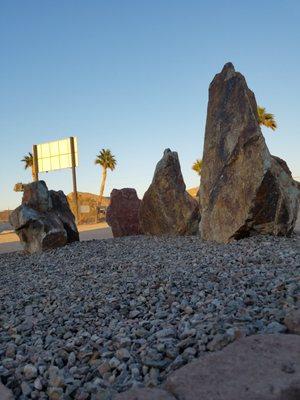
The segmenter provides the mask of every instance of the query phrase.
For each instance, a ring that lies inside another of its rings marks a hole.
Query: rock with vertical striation
[[[180,165],[177,152],[173,152],[169,149],[166,149],[161,160],[157,164],[152,183],[144,195],[140,209],[140,223],[143,233],[153,235],[161,235],[165,234],[172,235],[180,235],[197,234],[198,230],[199,214],[199,204],[186,190],[186,188],[181,171]]]
[[[220,73],[216,75],[209,88],[209,97],[204,146],[203,165],[201,176],[201,213],[200,232],[203,239],[226,243],[233,239],[237,239],[255,234],[290,235],[294,228],[297,216],[299,190],[285,162],[277,157],[271,156],[267,147],[258,122],[257,106],[254,94],[248,87],[244,76],[235,70],[232,64],[228,62]]]
[[[58,191],[50,190],[49,193],[51,200],[52,206],[51,213],[54,213],[59,218],[62,223],[67,234],[67,242],[70,243],[75,241],[79,241],[79,235],[75,221],[74,216],[69,206],[68,200],[63,191]]]

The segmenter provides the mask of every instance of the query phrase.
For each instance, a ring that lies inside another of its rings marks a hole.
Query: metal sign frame
[[[75,215],[77,222],[78,220],[78,214],[79,216],[78,209],[79,209],[78,204],[78,193],[77,189],[76,168],[76,159],[75,142],[75,138],[72,136],[68,138],[70,141],[70,149],[71,161],[71,165],[65,168],[71,168],[72,172],[73,192],[73,197],[75,204]],[[39,161],[38,146],[40,145],[33,145],[33,173],[34,181],[38,181],[39,179],[39,170],[38,159]],[[61,169],[65,169],[64,168],[57,168],[53,169],[53,171]],[[43,172],[49,172],[47,171],[40,171]],[[60,157],[59,153],[57,156]]]

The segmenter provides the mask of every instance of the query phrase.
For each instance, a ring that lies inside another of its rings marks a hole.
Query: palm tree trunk
[[[99,207],[101,207],[103,196],[103,195],[105,188],[107,173],[107,169],[105,168],[103,168],[102,172],[102,176],[100,189],[99,200]]]

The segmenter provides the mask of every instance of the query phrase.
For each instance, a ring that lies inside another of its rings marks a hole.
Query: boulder
[[[210,85],[203,158],[203,167],[201,173],[201,213],[200,232],[203,239],[226,243],[233,239],[237,239],[256,234],[290,235],[294,228],[297,216],[299,190],[285,162],[279,158],[271,156],[267,147],[258,122],[257,106],[254,94],[248,87],[244,76],[236,71],[231,63],[227,63],[221,72],[217,74]]]
[[[198,201],[191,196],[186,190],[186,188],[181,171],[180,165],[177,152],[173,152],[169,149],[166,149],[161,160],[158,162],[151,185],[145,193],[141,203],[139,216],[141,229],[144,234],[157,235],[186,235],[198,233],[199,213],[199,206]]]
[[[111,226],[113,235],[115,237],[128,236],[133,235],[137,235],[141,233],[139,223],[139,212],[141,201],[138,197],[135,189],[129,188],[124,188],[119,190],[114,188],[110,196],[110,203],[106,215],[106,219],[107,223]]]
[[[55,214],[51,215],[50,213],[41,213],[33,209],[23,205],[21,205],[13,211],[10,217],[10,221],[24,246],[24,251],[31,253],[43,251],[57,247],[64,246],[67,242],[67,234],[62,223]]]
[[[54,213],[59,219],[62,223],[65,230],[67,234],[67,242],[70,243],[75,241],[79,241],[79,235],[75,221],[73,213],[71,212],[67,198],[63,192],[64,191],[56,191],[50,190],[49,192],[52,205],[51,213]]]
[[[14,228],[24,246],[25,251],[31,253],[43,251],[59,247],[71,242],[79,240],[79,236],[74,217],[69,208],[66,197],[62,192],[48,191],[46,184],[42,180],[25,186],[22,204],[11,213],[10,218],[10,222]]]

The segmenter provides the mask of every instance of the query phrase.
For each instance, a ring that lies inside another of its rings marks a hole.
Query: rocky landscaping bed
[[[168,375],[185,364],[219,349],[240,338],[258,333],[285,333],[287,329],[283,319],[290,311],[300,306],[300,256],[296,238],[258,236],[225,245],[202,241],[197,237],[156,237],[136,236],[71,244],[45,253],[28,255],[17,253],[0,256],[0,379],[20,399],[109,399],[117,393],[133,387],[156,386],[165,381]]]

